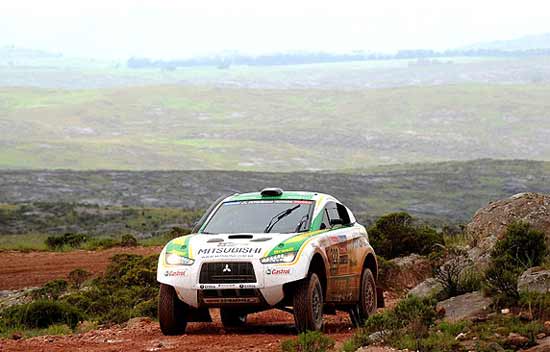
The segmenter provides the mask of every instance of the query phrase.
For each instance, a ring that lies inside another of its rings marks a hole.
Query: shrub
[[[508,228],[504,238],[497,242],[491,253],[491,262],[485,273],[488,291],[498,294],[499,303],[510,304],[515,303],[519,298],[519,294],[517,291],[517,281],[520,274],[528,268],[539,265],[543,262],[544,258],[548,251],[543,233],[532,229],[529,224],[523,223],[513,223]]]
[[[369,317],[365,323],[364,328],[358,330],[351,339],[344,344],[344,349],[346,352],[355,350],[372,342],[369,337],[371,334],[376,333],[379,340],[383,342],[398,346],[409,344],[403,340],[412,341],[417,341],[427,336],[430,326],[432,326],[436,317],[435,305],[437,301],[433,299],[423,298],[419,298],[415,296],[411,296],[399,302],[393,310],[387,310],[381,313]],[[419,349],[418,346],[413,349]]]
[[[68,246],[72,248],[76,248],[80,247],[83,243],[87,241],[87,237],[85,235],[81,234],[66,233],[60,236],[50,236],[46,238],[45,243],[47,247],[51,250],[57,250],[61,249],[65,246]]]
[[[112,238],[95,238],[87,242],[85,249],[86,248],[88,250],[107,249],[115,247],[120,245],[120,242]]]
[[[443,289],[442,296],[437,298],[444,299],[460,295],[466,293],[475,291],[481,289],[482,280],[482,276],[475,268],[472,260],[467,257],[467,254],[462,251],[454,249],[447,257],[449,259],[442,265],[435,269],[435,279],[442,285]]]
[[[283,341],[281,347],[284,352],[324,352],[333,348],[335,343],[333,339],[327,336],[320,332],[316,332],[308,331],[308,332],[299,334],[297,338]]]
[[[77,289],[79,289],[84,282],[89,279],[92,275],[91,273],[83,269],[79,268],[72,270],[68,275],[68,279],[73,287]]]
[[[43,287],[33,290],[31,293],[31,297],[34,299],[58,299],[62,294],[66,292],[68,285],[67,281],[61,279],[58,279],[47,282]]]
[[[130,234],[126,234],[121,237],[120,244],[123,247],[134,247],[138,245],[138,242],[136,238]]]
[[[513,223],[508,228],[505,237],[496,243],[491,255],[492,258],[504,258],[511,266],[516,267],[520,270],[525,270],[531,267],[540,265],[548,252],[546,245],[544,233],[531,229],[530,225],[526,223]]]
[[[536,319],[543,320],[550,320],[550,293],[525,292],[521,292],[519,298],[519,304],[522,309],[528,310],[530,314]]]
[[[91,319],[100,323],[120,323],[132,317],[145,315],[156,316],[156,306],[158,299],[158,285],[156,281],[156,274],[157,256],[144,257],[130,254],[119,254],[114,256],[103,277],[92,280],[91,285],[85,290],[67,296],[62,299],[73,305],[87,314]]]
[[[2,318],[7,326],[31,328],[46,328],[53,324],[66,324],[73,329],[79,321],[83,320],[84,316],[78,309],[64,302],[53,301],[49,300],[39,300],[26,304],[14,306],[8,308],[2,312]]]
[[[415,224],[412,217],[404,212],[399,213],[393,213],[379,218],[369,230],[369,236],[374,247],[379,255],[389,259],[413,253],[424,254],[429,254],[437,243],[442,243],[442,236],[435,230],[427,226]]]

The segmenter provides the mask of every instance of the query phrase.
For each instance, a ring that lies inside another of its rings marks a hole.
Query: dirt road
[[[0,290],[13,290],[28,287],[40,286],[51,280],[59,278],[66,278],[68,273],[77,268],[82,268],[97,275],[103,272],[109,263],[112,256],[118,253],[130,253],[144,255],[160,253],[162,247],[134,247],[130,248],[115,248],[99,251],[88,251],[78,250],[67,252],[22,252],[12,251],[0,252]]]

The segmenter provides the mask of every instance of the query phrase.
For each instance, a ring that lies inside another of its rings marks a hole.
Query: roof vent
[[[266,188],[260,191],[262,197],[267,197],[280,196],[283,194],[283,190],[280,188]]]

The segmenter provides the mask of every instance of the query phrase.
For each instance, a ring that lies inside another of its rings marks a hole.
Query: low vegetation
[[[423,254],[428,254],[434,251],[436,245],[443,243],[443,236],[430,226],[415,223],[411,215],[404,212],[387,214],[378,219],[368,230],[370,242],[374,248],[376,248],[377,255],[390,259],[400,256],[404,256],[412,253]]]
[[[59,279],[49,282],[42,287],[30,293],[30,302],[23,304],[12,306],[0,312],[0,335],[5,335],[14,331],[33,331],[33,329],[43,329],[60,324],[68,326],[73,330],[79,322],[88,321],[94,324],[107,324],[122,323],[133,317],[142,316],[157,317],[157,307],[158,285],[156,281],[156,274],[157,256],[144,257],[139,255],[119,254],[112,257],[112,262],[102,277],[94,279],[89,279],[89,273],[78,269],[69,274],[68,281]]]
[[[282,342],[281,346],[282,352],[325,352],[333,349],[335,343],[334,339],[327,336],[320,332],[314,332],[310,331],[308,332],[299,334],[296,339],[289,339]]]
[[[525,223],[514,223],[509,227],[505,237],[496,243],[491,253],[491,262],[485,273],[487,291],[495,296],[500,305],[507,305],[516,304],[519,298],[519,293],[517,289],[517,283],[519,275],[528,268],[542,264],[548,252],[544,233],[531,229],[529,225]]]

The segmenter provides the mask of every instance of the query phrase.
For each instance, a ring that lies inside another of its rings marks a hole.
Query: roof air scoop
[[[283,190],[280,188],[264,188],[260,193],[262,197],[267,197],[280,196],[283,194]]]

